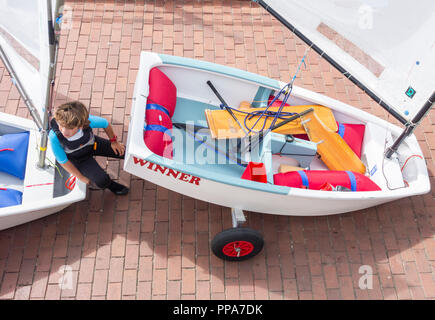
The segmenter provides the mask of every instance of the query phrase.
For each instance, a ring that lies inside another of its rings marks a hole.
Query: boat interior
[[[6,122],[0,122],[0,149],[5,150],[0,152],[0,162],[2,165],[0,168],[0,210],[6,207],[45,201],[49,201],[54,198],[64,196],[71,192],[66,183],[70,175],[59,165],[54,169],[54,162],[49,168],[43,169],[37,167],[38,157],[37,146],[38,144],[36,131],[32,130],[27,130],[21,127],[11,125]],[[24,135],[24,138],[17,142],[12,140],[18,135]]]
[[[149,81],[150,95],[148,96],[144,130],[144,142],[155,154],[173,159],[177,163],[187,166],[192,175],[198,167],[207,171],[209,176],[216,180],[243,179],[264,183],[264,189],[273,184],[310,189],[304,182],[303,172],[316,173],[315,180],[324,180],[324,184],[313,186],[314,190],[337,190],[337,186],[343,181],[342,174],[337,178],[332,172],[350,172],[358,174],[356,184],[362,184],[363,188],[355,186],[355,177],[349,175],[345,180],[351,180],[341,191],[367,191],[390,190],[406,187],[414,177],[412,173],[408,174],[406,183],[401,169],[404,159],[396,158],[384,159],[385,146],[393,141],[392,133],[384,127],[371,122],[364,122],[344,113],[321,106],[315,105],[311,102],[291,95],[285,105],[286,111],[290,111],[295,107],[314,108],[315,110],[292,122],[269,134],[259,134],[262,125],[266,129],[273,118],[252,117],[249,121],[250,126],[257,120],[249,137],[245,134],[228,111],[223,108],[220,100],[207,85],[207,80],[212,83],[221,96],[237,115],[238,120],[245,123],[248,116],[235,110],[257,110],[263,111],[280,90],[277,86],[259,81],[246,79],[243,75],[230,76],[196,69],[191,69],[170,65],[155,67],[163,76],[153,77],[151,71]],[[159,104],[159,97],[152,97],[152,92],[165,90],[166,95],[175,94],[167,92],[168,80],[176,89],[176,95],[168,121],[164,122],[159,114],[157,122],[153,122],[156,118],[148,115],[150,104]],[[161,139],[165,140],[165,146],[170,146],[170,151],[163,154],[153,150],[152,145],[161,144]],[[153,130],[151,125],[156,124],[167,126],[161,130],[159,138],[146,136]],[[275,179],[279,175],[288,175],[291,182],[287,183],[285,179]],[[274,102],[275,110],[284,105],[279,99]],[[321,107],[327,109],[327,114],[318,113]],[[405,143],[401,149],[407,148]]]
[[[22,194],[24,187],[24,179],[20,179],[19,177],[15,176],[3,171],[0,168],[0,188],[12,188],[21,192]],[[0,137],[2,137],[6,135],[28,132],[28,131],[12,126],[5,124],[0,124]],[[5,152],[7,151],[2,151]]]

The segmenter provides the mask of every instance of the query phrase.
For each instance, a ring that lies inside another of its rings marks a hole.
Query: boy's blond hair
[[[89,118],[89,113],[86,107],[81,102],[77,101],[71,101],[73,102],[68,102],[58,106],[55,112],[54,117],[59,125],[66,128],[71,129],[79,127],[87,128],[91,122],[87,119]]]

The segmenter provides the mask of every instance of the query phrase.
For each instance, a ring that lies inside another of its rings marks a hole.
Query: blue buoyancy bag
[[[29,132],[22,132],[20,133],[7,134],[0,136],[0,171],[2,171],[17,177],[23,180],[25,175],[27,155],[29,139]]]
[[[14,189],[8,189],[0,188],[0,208],[1,208],[18,205],[22,203],[22,192],[19,191]]]

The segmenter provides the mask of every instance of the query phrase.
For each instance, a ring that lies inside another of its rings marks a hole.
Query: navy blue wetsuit
[[[112,148],[109,140],[100,137],[93,134],[92,128],[107,128],[109,122],[105,119],[100,117],[89,115],[90,126],[78,131],[76,135],[68,139],[64,137],[59,130],[55,118],[51,122],[51,129],[49,133],[49,137],[52,149],[57,161],[61,164],[65,163],[69,161],[86,177],[93,182],[100,188],[105,188],[109,187],[112,181],[110,177],[100,166],[93,156],[102,156],[114,158],[123,159],[124,155],[120,156],[115,153]]]

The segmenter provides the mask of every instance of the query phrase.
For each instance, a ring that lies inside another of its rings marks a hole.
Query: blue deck
[[[164,158],[154,154],[147,159],[155,163],[177,170],[185,172],[199,177],[232,185],[258,190],[284,194],[288,193],[289,188],[275,185],[255,182],[243,179],[241,177],[245,169],[243,162],[240,158],[240,153],[229,151],[237,149],[237,140],[216,140],[211,138],[208,128],[204,110],[209,109],[219,109],[215,106],[189,99],[177,98],[177,105],[172,120],[174,125],[173,130],[173,159],[171,160]],[[263,156],[264,150],[269,151],[266,155],[270,155],[270,147],[264,149],[261,144],[256,161],[264,160],[267,164],[269,182],[273,181],[271,169],[271,156],[267,156],[263,159],[259,159]],[[177,123],[187,125],[187,130],[176,128]]]

